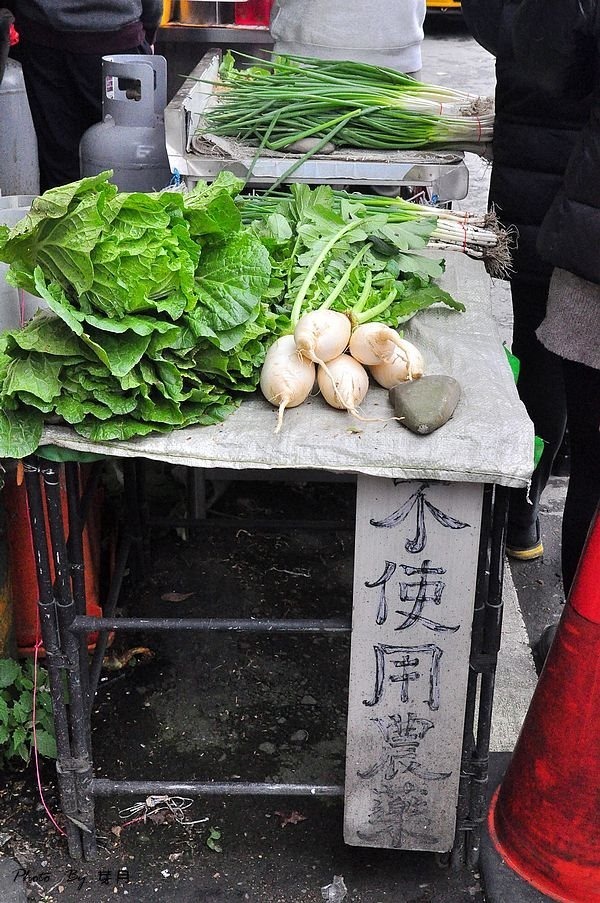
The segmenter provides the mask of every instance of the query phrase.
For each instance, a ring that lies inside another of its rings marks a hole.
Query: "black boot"
[[[542,556],[544,551],[541,539],[539,516],[533,524],[525,528],[521,528],[517,525],[512,525],[509,518],[506,547],[506,552],[508,556],[514,559],[525,561],[536,559]]]

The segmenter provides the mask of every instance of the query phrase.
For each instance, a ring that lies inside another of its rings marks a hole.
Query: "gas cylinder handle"
[[[161,56],[153,55],[122,54],[102,57],[104,86],[103,109],[103,118],[110,116],[116,123],[130,125],[151,125],[157,117],[162,120],[167,100],[166,71],[166,59]]]

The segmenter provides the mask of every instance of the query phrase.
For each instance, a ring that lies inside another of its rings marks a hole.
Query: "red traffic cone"
[[[600,903],[600,518],[598,514],[589,535],[576,578],[505,776],[492,801],[489,816],[490,835],[498,851],[508,865],[524,879],[551,898],[566,903]]]
[[[17,482],[16,473],[8,473],[3,492],[7,517],[7,537],[10,596],[13,606],[17,648],[20,655],[30,655],[34,653],[39,629],[38,622],[37,601],[39,593],[36,576],[35,556],[29,524],[29,513],[25,484]],[[86,601],[86,614],[94,616],[102,616],[102,610],[99,604],[100,589],[99,584],[100,558],[100,509],[99,494],[96,493],[88,521],[82,536]],[[63,518],[68,527],[68,511],[64,476],[61,480],[61,501]],[[98,634],[89,634],[88,644],[92,649]],[[46,655],[42,648],[41,654]],[[54,569],[51,562],[52,574]]]

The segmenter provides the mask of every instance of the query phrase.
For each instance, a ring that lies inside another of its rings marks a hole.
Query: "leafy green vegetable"
[[[439,302],[459,310],[463,308],[433,282],[443,271],[443,262],[421,254],[436,223],[428,221],[398,222],[349,198],[337,199],[329,187],[294,186],[286,200],[240,202],[236,197],[244,183],[229,173],[223,173],[210,185],[199,183],[191,193],[120,194],[105,173],[50,191],[34,201],[30,214],[12,230],[0,229],[0,260],[10,263],[9,281],[44,298],[51,311],[39,313],[23,327],[0,335],[0,457],[23,457],[37,449],[46,419],[67,423],[83,436],[95,441],[123,440],[191,425],[220,423],[256,387],[267,348],[276,337],[290,331],[302,312],[323,306],[349,313],[357,324],[376,318],[395,327],[418,311]]]
[[[243,223],[234,199],[243,182],[228,174],[189,193],[120,194],[104,174],[50,191],[35,201],[30,214],[11,231],[0,231],[0,259],[10,263],[9,280],[43,297],[51,311],[38,314],[22,328],[0,335],[0,457],[22,457],[37,449],[46,417],[53,415],[92,440],[125,439],[184,426],[218,423],[238,406],[241,394],[255,390],[264,356],[279,321],[262,300],[271,285],[271,265],[267,248]]]
[[[237,340],[227,340],[222,336],[231,330],[244,325],[257,315],[260,301],[269,284],[271,267],[268,252],[254,236],[246,233],[239,233],[223,247],[212,248],[203,253],[197,279],[198,304],[190,318],[197,335],[203,335],[221,339],[218,345],[225,351],[237,345]]]
[[[43,415],[33,407],[22,406],[19,411],[9,410],[3,406],[0,410],[0,443],[2,451],[2,457],[9,458],[21,458],[34,451],[40,442],[43,430]]]
[[[13,765],[15,759],[21,764],[28,763],[35,743],[38,753],[43,756],[53,758],[57,756],[52,711],[52,703],[49,689],[47,672],[38,666],[36,674],[34,663],[29,659],[22,664],[12,659],[0,659],[0,769]],[[35,678],[37,678],[35,705],[33,691]],[[35,707],[35,735],[33,725]]]

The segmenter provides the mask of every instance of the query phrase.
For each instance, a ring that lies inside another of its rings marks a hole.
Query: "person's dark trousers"
[[[73,53],[32,43],[21,37],[19,58],[22,64],[25,84],[38,144],[41,191],[80,179],[79,144],[82,136],[89,127],[102,119],[102,53],[96,54]],[[123,53],[145,53],[148,46],[131,48]]]
[[[520,359],[520,371],[517,387],[519,395],[534,425],[535,432],[545,443],[541,459],[533,474],[530,491],[517,489],[511,490],[510,497],[507,546],[513,547],[527,544],[528,535],[534,544],[540,497],[548,481],[553,461],[562,441],[566,423],[566,406],[562,360],[546,349],[538,340],[535,332],[545,315],[549,281],[528,281],[516,276],[511,283],[514,322],[512,351]]]
[[[572,361],[562,360],[566,392],[571,462],[570,475],[563,516],[562,531],[562,567],[565,596],[568,596],[591,523],[600,500],[600,371]]]

